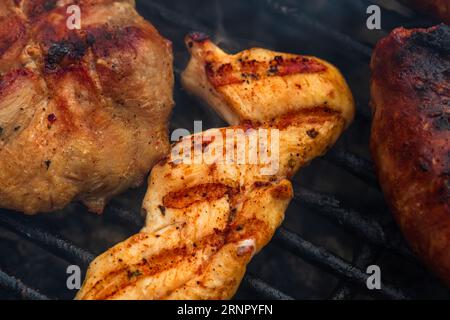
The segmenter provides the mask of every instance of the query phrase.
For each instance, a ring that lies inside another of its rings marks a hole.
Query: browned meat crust
[[[450,286],[450,51],[450,27],[443,25],[427,29],[406,30],[401,28],[395,30],[378,44],[372,60],[372,104],[374,116],[371,145],[377,167],[382,188],[399,224],[413,248],[436,273]]]
[[[3,0],[0,4],[0,207],[21,211],[29,214],[59,210],[73,200],[83,201],[92,212],[101,212],[106,202],[113,196],[142,182],[152,166],[168,152],[167,122],[173,103],[172,97],[173,83],[171,43],[159,35],[154,27],[136,13],[133,0]],[[69,4],[79,4],[82,13],[81,30],[69,30],[66,25],[68,16],[66,11]]]

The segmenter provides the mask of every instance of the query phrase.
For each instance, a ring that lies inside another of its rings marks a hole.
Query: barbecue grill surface
[[[175,88],[176,105],[171,122],[171,130],[185,128],[193,132],[194,120],[202,120],[204,129],[226,125],[216,114],[185,93],[180,86],[179,73],[187,63],[188,55],[182,38],[192,30],[207,32],[220,45],[231,52],[257,46],[281,51],[318,56],[336,65],[347,78],[356,99],[358,112],[354,123],[337,144],[324,158],[316,160],[295,178],[296,197],[286,214],[286,221],[273,240],[252,262],[236,298],[320,299],[383,298],[395,299],[414,298],[450,298],[450,292],[425,269],[409,251],[390,215],[375,178],[368,149],[370,127],[369,90],[370,71],[368,66],[372,49],[377,41],[395,27],[422,27],[434,24],[394,1],[332,0],[255,0],[241,1],[179,0],[163,1],[137,0],[138,11],[155,25],[164,36],[173,41],[177,82]],[[29,218],[0,209],[0,298],[50,299],[72,299],[76,292],[66,288],[68,265],[77,264],[85,271],[88,263],[97,255],[139,230],[143,222],[139,209],[147,186],[143,186],[118,197],[111,202],[103,216],[91,215],[80,204],[73,204],[61,212]],[[366,26],[366,9],[372,2],[382,7],[382,30],[368,30]],[[369,291],[366,287],[366,267],[373,264],[380,265],[383,285],[381,290]]]

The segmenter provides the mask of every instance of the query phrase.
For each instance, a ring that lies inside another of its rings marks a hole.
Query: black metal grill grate
[[[366,281],[368,276],[365,272],[365,267],[375,262],[380,252],[388,251],[394,255],[415,264],[417,260],[404,243],[388,214],[382,214],[369,216],[352,209],[341,203],[336,196],[314,191],[295,184],[295,200],[321,215],[362,241],[351,262],[324,248],[313,244],[300,235],[283,226],[274,236],[274,244],[283,250],[288,251],[320,269],[337,277],[339,281],[331,296],[324,298],[339,299],[353,298],[357,293],[362,292],[367,296],[395,299],[406,299],[411,297],[409,290],[391,285],[384,281],[381,290],[371,291],[366,290]],[[0,226],[13,232],[69,263],[87,267],[95,255],[58,236],[53,232],[45,229],[36,223],[34,217],[27,217],[7,212],[0,212]],[[344,34],[301,11],[295,1],[264,0],[258,3],[263,3],[265,14],[274,15],[277,23],[288,21],[297,24],[300,30],[307,29],[315,32],[318,37],[323,37],[325,41],[330,41],[342,51],[349,50],[360,55],[366,65],[371,54],[370,46],[357,40],[352,36]],[[186,15],[159,2],[138,1],[139,11],[152,21],[159,20],[181,33],[192,30],[202,30],[213,35],[217,33],[217,29],[192,16]],[[373,188],[378,188],[371,162],[338,146],[326,156],[325,160],[353,175]],[[0,270],[0,286],[5,288],[25,299],[48,299],[48,297],[29,287],[19,279]],[[291,296],[276,289],[258,277],[248,273],[244,279],[243,285],[262,298],[277,299],[292,299]],[[142,217],[136,212],[116,203],[109,206],[105,214],[116,218],[121,223],[137,230],[143,223]],[[362,122],[364,127],[369,125],[370,114],[368,108],[359,105],[357,122]],[[207,110],[203,108],[202,115],[210,118],[207,123],[212,127],[222,123]],[[179,72],[184,61],[176,63],[175,69]],[[181,122],[175,111],[174,120],[177,124]],[[361,5],[367,5],[366,1],[353,1]],[[158,25],[163,34],[165,29]],[[249,45],[243,41],[244,48]],[[183,94],[177,91],[176,95]]]

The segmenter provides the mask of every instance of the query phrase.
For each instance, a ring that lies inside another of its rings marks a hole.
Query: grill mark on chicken
[[[226,194],[230,195],[232,193],[232,189],[226,185],[220,184],[202,184],[193,187],[173,192],[169,192],[166,196],[163,197],[163,204],[166,208],[170,208],[181,209],[188,207],[195,203],[205,201],[210,202],[214,200],[222,198]]]
[[[298,74],[319,73],[326,71],[327,67],[323,64],[319,62],[303,56],[284,57],[281,55],[276,55],[273,59],[266,61],[259,61],[255,59],[250,59],[244,55],[238,59],[238,63],[233,65],[232,63],[220,64],[213,60],[207,60],[205,64],[205,71],[209,80],[215,87],[219,87],[228,85],[239,84],[252,80],[258,80],[273,76],[286,76]],[[193,48],[193,42],[202,43],[209,41],[209,36],[200,32],[195,32],[190,34],[187,43],[188,48]]]
[[[318,73],[326,71],[326,66],[316,61],[310,59],[306,57],[302,57],[298,56],[293,58],[288,58],[286,59],[281,56],[277,56],[268,63],[270,67],[268,71],[270,76],[284,76],[296,74],[311,73]]]
[[[205,71],[209,79],[214,86],[218,87],[226,85],[239,84],[244,82],[244,80],[235,76],[232,64],[224,64],[220,66],[215,71],[213,63],[206,63],[205,67]]]
[[[185,246],[168,250],[167,250],[151,258],[143,258],[140,263],[125,267],[107,274],[90,289],[89,294],[95,293],[101,301],[110,298],[127,287],[133,286],[135,282],[137,282],[141,276],[151,276],[159,273],[164,270],[175,268],[177,264],[181,262],[188,255],[192,255]],[[102,287],[102,283],[112,282],[112,281],[121,283],[120,285],[106,290]],[[152,261],[156,261],[157,262],[152,264]]]
[[[181,78],[186,90],[202,98],[217,110],[232,126],[226,128],[212,129],[183,139],[172,147],[193,148],[193,142],[208,136],[207,147],[201,149],[220,150],[225,153],[224,143],[235,152],[239,150],[235,140],[213,139],[208,137],[224,137],[227,130],[243,132],[246,139],[254,136],[258,129],[279,130],[280,155],[277,159],[279,170],[270,174],[261,173],[264,164],[242,164],[217,161],[209,164],[197,161],[186,163],[167,157],[154,168],[149,179],[149,187],[143,205],[146,215],[146,225],[141,232],[147,235],[137,243],[133,237],[119,244],[96,259],[89,268],[82,288],[77,295],[77,299],[227,299],[234,294],[253,255],[269,242],[284,217],[284,213],[293,195],[292,185],[287,179],[306,163],[325,152],[335,141],[354,116],[354,104],[350,91],[339,71],[329,64],[312,57],[307,58],[327,67],[321,72],[299,73],[288,64],[284,66],[278,55],[288,60],[295,56],[258,49],[253,49],[231,56],[222,51],[201,34],[194,34],[187,38],[187,46],[191,51],[191,61]],[[215,71],[222,66],[220,82],[229,83],[230,67],[240,63],[239,58],[246,56],[250,62],[241,64],[247,76],[245,83],[213,87],[207,74]],[[250,74],[263,65],[268,69],[268,62],[274,60],[293,75],[286,77],[279,74],[264,75],[266,84]],[[225,117],[229,113],[242,114],[242,117]],[[209,71],[205,68],[212,60],[215,66]],[[247,97],[246,89],[251,92]]]
[[[109,294],[99,297],[101,300],[110,298],[112,297],[125,288],[132,286],[139,280],[139,277],[135,277],[134,279],[130,279],[129,275],[131,271],[129,270],[138,270],[142,276],[146,276],[150,277],[160,273],[166,270],[176,268],[178,264],[191,257],[195,257],[198,251],[202,250],[207,246],[211,246],[214,251],[218,251],[225,242],[225,231],[218,231],[200,240],[196,246],[188,248],[185,246],[165,251],[148,259],[144,259],[141,263],[137,264],[130,268],[127,268],[121,271],[122,276],[126,274],[127,278],[123,281],[121,286]],[[196,273],[201,271],[202,267],[200,266],[196,271]],[[107,276],[105,280],[109,280]],[[157,263],[152,263],[154,261]]]
[[[202,74],[202,87],[194,89],[196,94],[201,96],[223,118],[229,123],[235,125],[243,123],[247,120],[263,122],[277,117],[280,106],[290,99],[290,103],[285,106],[285,113],[294,112],[301,108],[311,108],[328,103],[327,108],[342,112],[347,123],[351,123],[351,114],[339,106],[346,105],[347,101],[341,100],[344,96],[338,92],[347,90],[334,75],[336,70],[333,66],[318,58],[277,52],[268,53],[268,51],[260,48],[254,48],[232,55],[227,54],[203,36],[196,36],[193,40],[191,35],[186,38],[187,46],[196,60],[188,65],[189,69]],[[222,104],[233,103],[232,108],[224,108]],[[269,87],[271,94],[264,95],[258,94],[262,91],[269,91]],[[255,105],[265,105],[256,109]],[[207,93],[214,91],[214,95]],[[313,88],[322,88],[317,91]],[[236,97],[240,96],[240,102]]]
[[[438,275],[450,285],[450,194],[449,190],[450,146],[449,118],[450,114],[450,26],[440,25],[432,28],[408,30],[401,28],[395,30],[378,44],[372,60],[372,105],[374,112],[371,146],[381,184],[387,200],[403,232],[413,248]]]
[[[96,282],[86,294],[95,294],[97,299],[101,300],[110,299],[125,289],[131,287],[142,278],[154,276],[164,271],[175,268],[183,261],[195,258],[199,254],[208,248],[212,253],[194,272],[195,275],[202,273],[204,269],[208,266],[214,255],[216,255],[225,244],[237,243],[245,239],[256,238],[257,233],[263,233],[267,226],[265,222],[254,218],[231,223],[235,219],[229,219],[225,228],[221,230],[215,229],[213,233],[207,235],[196,241],[191,245],[186,245],[162,251],[156,255],[148,257],[143,257],[140,262],[132,265],[128,265],[120,269],[108,273],[100,280]],[[106,282],[120,283],[120,285],[105,291],[101,285]],[[243,251],[236,251],[237,256],[243,258],[247,257],[253,253],[250,249]],[[135,237],[138,241],[146,239],[151,236],[142,234],[139,234]],[[244,228],[238,228],[243,225],[247,226]],[[159,300],[165,297],[158,297]],[[171,291],[166,294],[170,295]]]
[[[239,221],[239,224],[235,223],[230,223],[222,230],[215,229],[214,232],[205,236],[189,246],[185,245],[167,250],[161,252],[154,256],[142,258],[141,262],[111,272],[107,274],[92,287],[87,294],[95,294],[97,299],[102,300],[111,299],[125,289],[134,286],[141,278],[154,276],[164,271],[175,268],[182,262],[186,260],[192,259],[207,248],[213,253],[203,261],[195,271],[194,275],[201,274],[213,258],[225,244],[237,243],[245,239],[255,239],[258,233],[263,233],[267,226],[266,222],[253,218]],[[106,282],[120,282],[119,286],[103,291],[102,284]],[[239,251],[237,248],[236,255],[243,259],[253,253],[252,250]],[[143,238],[140,234],[138,240],[145,239],[148,235]],[[156,299],[163,299],[165,296],[161,296]],[[244,228],[238,228],[243,225],[247,227]],[[170,290],[166,295],[170,295]]]
[[[260,80],[269,77],[283,77],[297,74],[320,73],[326,71],[326,66],[318,62],[305,57],[298,56],[287,58],[279,55],[268,61],[258,61],[254,59],[249,59],[244,56],[239,59],[237,66],[230,63],[222,64],[218,64],[213,61],[207,61],[205,65],[205,71],[210,82],[217,88],[228,85],[241,84],[245,82]]]
[[[289,113],[277,119],[272,120],[266,125],[262,128],[275,128],[281,130],[285,129],[290,126],[299,126],[303,124],[319,124],[323,123],[324,119],[331,119],[334,121],[339,121],[343,120],[339,112],[331,109],[326,106],[317,106],[315,107],[302,109],[298,111]]]

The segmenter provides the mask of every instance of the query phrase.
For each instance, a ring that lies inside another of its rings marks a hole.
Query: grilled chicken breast
[[[154,27],[138,15],[134,7],[134,1],[94,0],[65,1],[61,0],[3,0],[0,4],[0,207],[21,211],[30,214],[53,211],[64,207],[72,200],[82,201],[92,212],[101,212],[107,200],[127,188],[138,186],[147,175],[151,167],[169,152],[167,124],[172,105],[173,78],[171,44],[160,36]],[[67,26],[67,6],[74,3],[81,8],[81,30],[69,30]]]
[[[450,24],[450,0],[404,0],[407,4],[411,4],[414,8],[427,14],[431,15],[436,18],[445,23]]]
[[[344,79],[336,68],[317,58],[286,54],[260,49],[251,49],[235,55],[227,55],[202,34],[191,34],[186,41],[192,56],[189,64],[182,77],[185,88],[208,103],[233,126],[219,129],[212,129],[196,135],[185,137],[173,147],[171,156],[153,168],[143,206],[147,215],[146,224],[140,233],[117,245],[100,256],[91,264],[82,288],[77,295],[77,299],[229,299],[236,291],[252,256],[268,243],[283,220],[285,211],[293,195],[292,185],[288,179],[300,168],[316,157],[322,155],[336,140],[353,118],[354,108],[352,95]],[[262,133],[267,135],[266,143],[253,144]],[[268,153],[274,161],[261,161]],[[245,161],[237,160],[242,154]]]
[[[372,59],[372,104],[374,115],[371,142],[372,151],[378,171],[381,186],[397,220],[411,246],[440,277],[450,286],[450,99],[450,27],[443,25],[427,29],[418,29],[408,30],[401,28],[395,30],[378,44]]]

